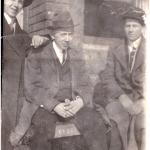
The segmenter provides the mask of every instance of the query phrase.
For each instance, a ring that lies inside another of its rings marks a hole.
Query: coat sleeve
[[[54,95],[49,87],[48,89],[47,87],[43,81],[43,77],[44,78],[41,72],[42,69],[40,63],[40,59],[43,59],[39,57],[37,53],[30,52],[28,56],[25,60],[24,80],[24,89],[26,98],[30,103],[34,103],[34,104],[39,106],[43,105],[44,108],[49,111],[52,111],[56,105],[60,103],[60,102],[53,98],[54,96]]]
[[[75,96],[79,95],[83,99],[84,103],[86,106],[90,106],[91,108],[92,104],[93,88],[91,80],[89,75],[87,71],[87,66],[86,66],[84,58],[82,53],[80,52],[78,52],[78,56],[75,57],[77,57],[74,62],[73,60],[74,66],[73,64],[74,71],[74,75],[73,75],[74,77],[72,82],[76,85],[74,90],[74,94]]]
[[[87,73],[84,72],[84,74],[81,74],[79,81],[80,79],[80,83],[78,85],[77,90],[76,90],[79,95],[80,96],[81,96],[83,100],[85,105],[87,106],[91,106],[92,104],[92,98],[93,92],[92,85],[90,81],[90,78]]]
[[[23,31],[22,30],[23,34],[22,32],[23,40],[23,44],[25,48],[26,51],[28,51],[31,46],[32,39],[27,32]]]
[[[123,93],[124,95],[124,92],[119,85],[116,79],[115,72],[115,60],[116,62],[115,57],[113,54],[113,51],[109,51],[108,54],[106,68],[101,76],[102,78],[103,87],[106,91],[107,95],[107,98],[115,99],[122,95]]]

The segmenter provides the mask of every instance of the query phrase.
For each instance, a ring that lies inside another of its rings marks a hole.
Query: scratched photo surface
[[[1,115],[2,119],[1,130],[1,149],[4,150],[145,150],[145,105],[146,101],[144,88],[145,78],[146,22],[147,15],[149,11],[149,0],[1,0],[2,9],[1,20],[2,31],[1,32],[1,77],[2,81],[1,96]]]

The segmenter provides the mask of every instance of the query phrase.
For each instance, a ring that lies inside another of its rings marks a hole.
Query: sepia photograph
[[[148,150],[146,140],[147,131],[146,122],[146,112],[147,104],[146,87],[147,69],[146,64],[148,56],[146,49],[148,36],[147,35],[148,14],[150,13],[149,0],[1,0],[1,150]]]

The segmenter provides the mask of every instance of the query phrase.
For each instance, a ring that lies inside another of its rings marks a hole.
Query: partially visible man
[[[22,100],[20,99],[23,99],[23,94],[21,86],[23,82],[22,77],[23,68],[24,64],[24,59],[28,48],[32,45],[35,47],[41,46],[40,45],[45,43],[49,40],[45,37],[37,36],[33,36],[32,40],[27,33],[21,29],[16,18],[16,17],[21,10],[25,7],[26,7],[32,3],[32,0],[5,0],[4,3],[4,11],[2,41],[2,149],[5,150],[10,150],[11,148],[10,144],[8,142],[10,132],[15,126],[16,121],[17,119],[17,115],[21,106]]]
[[[113,134],[115,130],[111,129],[111,135],[120,136],[123,149],[126,150],[132,150],[134,149],[143,150],[142,148],[144,144],[144,134],[145,130],[144,121],[144,107],[145,99],[144,95],[145,63],[145,40],[143,36],[143,31],[145,24],[143,19],[144,11],[138,8],[130,8],[123,16],[125,34],[126,36],[125,40],[121,43],[120,43],[114,48],[109,51],[108,56],[106,68],[101,76],[102,80],[102,84],[100,92],[101,93],[100,97],[95,99],[97,110],[101,111],[99,105],[103,105],[106,111],[105,115],[106,121],[110,127],[114,128],[115,124],[113,126],[110,122],[111,119],[116,123],[119,131],[119,135]],[[113,143],[114,147],[109,146],[111,150],[113,149],[117,150],[120,146],[115,146]],[[113,142],[119,142],[117,140]],[[108,115],[106,118],[106,113]],[[114,136],[111,140],[113,140]]]
[[[39,47],[38,51],[32,51],[28,56],[25,61],[25,72],[24,76],[25,80],[25,95],[27,100],[24,104],[21,112],[19,122],[14,131],[10,136],[10,140],[12,145],[16,146],[24,135],[31,124],[31,118],[32,120],[32,128],[34,128],[34,135],[31,141],[34,143],[31,148],[38,150],[38,149],[43,150],[51,147],[51,141],[54,137],[55,133],[55,128],[65,126],[69,124],[74,124],[77,129],[83,136],[90,150],[107,150],[105,135],[105,130],[104,125],[101,119],[98,119],[98,115],[91,107],[87,107],[92,101],[92,92],[89,78],[86,73],[86,70],[84,65],[84,61],[81,50],[75,50],[70,48],[70,43],[73,37],[74,25],[70,13],[65,11],[66,12],[62,12],[54,13],[53,19],[52,23],[50,27],[54,40],[41,49]],[[69,133],[75,130],[70,129]],[[67,136],[67,131],[64,136]]]
[[[3,35],[5,39],[6,37],[11,35],[11,36],[13,35],[25,33],[21,28],[17,21],[16,17],[22,9],[26,7],[32,3],[34,1],[32,0],[4,0],[4,8],[3,29]],[[39,46],[43,43],[48,40],[46,37],[43,37],[38,35],[34,35],[32,38],[32,42],[31,40],[29,44],[31,44],[35,48]]]

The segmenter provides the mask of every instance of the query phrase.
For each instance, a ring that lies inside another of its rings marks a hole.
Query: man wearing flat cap
[[[9,135],[11,131],[15,126],[21,105],[23,97],[22,82],[22,77],[24,61],[25,56],[27,52],[31,46],[37,47],[49,40],[48,39],[44,37],[36,35],[31,39],[27,33],[21,29],[16,18],[16,17],[21,10],[25,7],[26,7],[32,3],[32,0],[4,0],[4,14],[3,18],[2,49],[2,149],[5,150],[11,150],[12,148],[10,144],[8,143]]]
[[[92,99],[92,91],[90,83],[90,79],[86,73],[86,69],[84,65],[84,60],[82,56],[82,50],[75,50],[70,48],[70,43],[73,37],[74,25],[71,17],[69,12],[65,11],[59,12],[52,13],[52,21],[50,25],[51,35],[54,40],[49,42],[46,46],[35,51],[30,52],[28,56],[25,61],[24,85],[26,100],[24,103],[20,116],[19,122],[14,131],[11,135],[10,138],[12,145],[16,146],[20,141],[23,136],[27,130],[30,131],[30,125],[32,125],[33,133],[33,138],[31,138],[31,149],[42,150],[50,148],[50,144],[52,139],[67,136],[77,135],[82,134],[85,141],[90,150],[107,150],[105,135],[105,127],[101,119],[98,119],[98,115],[90,106]]]
[[[144,105],[145,101],[144,92],[145,63],[145,40],[143,36],[143,29],[145,25],[143,18],[145,12],[139,8],[130,8],[123,16],[125,36],[125,40],[120,43],[115,47],[109,51],[108,55],[106,68],[102,74],[102,85],[101,90],[103,90],[104,97],[101,100],[97,98],[95,102],[97,107],[102,104],[108,114],[107,119],[113,120],[117,126],[120,135],[114,134],[114,126],[108,122],[109,125],[112,126],[111,135],[117,136],[121,138],[120,141],[122,143],[122,147],[116,146],[112,147],[110,142],[110,150],[115,149],[115,150],[119,149],[128,150],[142,150],[145,129],[144,122]],[[110,140],[116,139],[118,138],[114,137]],[[119,140],[113,141],[118,143]]]

